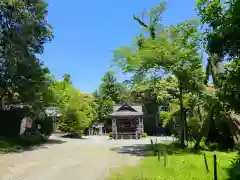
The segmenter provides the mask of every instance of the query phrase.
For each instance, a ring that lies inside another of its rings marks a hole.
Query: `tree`
[[[227,54],[229,60],[233,60],[240,55],[239,54],[240,44],[238,40],[240,37],[240,31],[239,24],[240,26],[239,17],[240,0],[234,0],[223,1],[215,0],[211,1],[203,0],[197,0],[197,12],[200,17],[203,24],[207,24],[209,26],[206,30],[205,42],[207,43],[206,49],[209,54],[216,54],[220,59],[218,60],[223,60]]]
[[[109,71],[107,71],[103,77],[102,80],[102,82],[99,87],[99,90],[94,93],[96,104],[97,102],[96,109],[97,113],[98,111],[98,120],[102,121],[106,121],[108,119],[108,115],[112,112],[114,104],[120,103],[123,98],[123,94],[125,91],[126,90],[124,86],[120,83],[118,83],[116,78],[113,72]]]
[[[99,88],[99,92],[102,97],[103,98],[107,100],[111,100],[117,103],[120,101],[119,95],[120,91],[120,85],[121,84],[117,83],[117,80],[115,76],[112,71],[107,71],[103,77],[102,82],[102,83]]]
[[[194,92],[201,87],[202,78],[202,70],[201,57],[198,52],[198,39],[199,35],[195,21],[187,21],[176,26],[172,26],[169,28],[161,32],[161,34],[157,35],[155,39],[150,38],[146,38],[144,42],[144,46],[140,49],[133,51],[129,47],[127,52],[123,60],[122,55],[119,60],[123,64],[127,66],[132,66],[134,62],[134,66],[140,67],[146,70],[153,69],[156,71],[163,69],[165,72],[170,73],[176,76],[178,82],[180,109],[181,128],[182,126],[181,135],[181,140],[183,145],[185,138],[186,140],[186,122],[184,117],[183,96],[186,90]]]
[[[44,43],[52,39],[51,26],[46,22],[47,9],[46,11],[47,5],[45,2],[39,0],[29,1],[23,1],[19,0],[15,1],[7,0],[0,3],[1,19],[1,53],[0,88],[0,100],[6,99],[6,95],[12,98],[17,98],[19,101],[38,106],[43,100],[44,96],[48,93],[47,90],[49,83],[48,74],[48,70],[36,56],[36,54],[42,53],[44,49],[43,47]]]
[[[162,13],[166,10],[166,3],[167,2],[163,1],[157,6],[152,8],[151,9],[148,14],[147,12],[149,24],[147,26],[147,23],[143,22],[140,18],[134,15],[133,18],[135,20],[145,29],[148,30],[151,38],[154,39],[156,38],[156,34],[158,29],[157,28],[158,25],[161,18]],[[143,37],[144,36],[140,35],[138,43],[138,47],[141,48],[143,44],[142,45],[141,41]],[[143,15],[144,17],[144,13],[142,13]]]
[[[196,143],[194,147],[198,147],[202,136],[206,136],[210,139],[216,139],[216,135],[211,136],[212,131],[218,130],[217,135],[224,134],[228,138],[224,143],[233,141],[232,137],[237,137],[239,133],[238,116],[236,113],[238,109],[236,105],[237,101],[233,100],[232,96],[238,97],[238,83],[236,80],[238,76],[238,71],[239,45],[239,16],[238,16],[240,1],[230,1],[224,2],[215,0],[211,1],[199,0],[197,3],[197,10],[203,25],[209,25],[205,31],[204,42],[206,45],[205,49],[209,55],[207,68],[206,71],[206,77],[205,84],[207,84],[209,75],[213,78],[214,90],[211,94],[211,96],[205,97],[204,109],[207,115],[204,119],[203,125]],[[220,65],[224,60],[233,61],[226,66],[224,72],[220,71]],[[223,140],[219,140],[218,142],[220,145]]]
[[[64,77],[63,81],[55,81],[52,85],[53,93],[54,91],[55,103],[56,107],[59,109],[62,115],[61,119],[59,123],[59,129],[64,132],[66,132],[70,134],[81,133],[96,119],[96,114],[94,106],[95,106],[94,97],[88,94],[83,93],[76,89],[75,89],[71,83],[70,75],[64,75]]]

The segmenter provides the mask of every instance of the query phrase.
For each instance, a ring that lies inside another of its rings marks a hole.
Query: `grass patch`
[[[44,138],[40,133],[36,134],[38,133],[26,136],[21,136],[13,138],[1,137],[0,138],[0,153],[4,153],[19,152],[23,150],[25,150],[37,145],[41,145],[44,141]]]
[[[5,138],[3,139],[4,138],[0,139],[0,153],[4,153],[17,152],[23,149],[23,146],[18,143],[16,139],[7,139]]]
[[[231,180],[235,180],[240,179],[240,177],[238,173],[240,169],[234,165],[235,170],[231,167],[233,166],[232,160],[237,157],[237,153],[231,152],[214,152],[206,151],[206,157],[209,170],[209,173],[207,173],[204,159],[204,151],[194,152],[191,148],[187,148],[181,149],[178,143],[170,143],[168,144],[157,144],[147,145],[149,147],[145,149],[154,148],[151,146],[155,145],[155,149],[160,149],[160,162],[157,156],[154,155],[154,151],[149,151],[148,156],[144,157],[139,165],[135,167],[123,167],[112,173],[110,177],[111,180],[136,180],[134,179],[145,180],[155,179],[164,180],[213,180],[213,154],[217,154],[217,167],[218,179]],[[166,168],[164,168],[164,163],[163,152],[166,148]]]

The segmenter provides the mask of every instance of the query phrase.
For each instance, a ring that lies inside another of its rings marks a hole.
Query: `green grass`
[[[203,152],[192,153],[189,148],[180,149],[173,144],[159,144],[157,149],[167,149],[167,155],[166,168],[164,168],[164,164],[163,155],[160,156],[160,162],[156,156],[151,156],[152,152],[149,154],[150,156],[144,157],[139,165],[135,167],[123,167],[120,169],[113,171],[110,177],[111,180],[137,180],[135,179],[144,180],[148,180],[152,179],[159,180],[213,180],[213,154],[217,154],[217,163],[218,179],[230,180],[235,180],[240,179],[239,176],[236,176],[236,168],[235,169],[235,178],[233,174],[229,175],[229,169],[231,169],[232,161],[237,154],[233,152],[225,153],[227,152],[206,152],[206,157],[209,169],[209,173],[207,174],[204,159]],[[240,169],[237,169],[239,171]]]
[[[17,143],[15,139],[0,139],[0,153],[5,153],[16,152],[20,151],[23,147]]]
[[[43,143],[42,137],[38,134],[34,134],[36,135],[26,136],[12,138],[0,137],[0,153],[7,153],[16,152],[20,152],[27,149],[32,147],[36,145],[41,145],[39,144]]]

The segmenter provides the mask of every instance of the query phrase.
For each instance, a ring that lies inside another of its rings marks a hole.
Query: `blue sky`
[[[66,73],[70,74],[72,79],[74,86],[84,92],[91,93],[98,87],[104,74],[109,68],[113,55],[113,50],[123,45],[131,43],[133,39],[141,30],[140,26],[132,19],[133,14],[139,15],[143,9],[148,9],[156,5],[161,1],[157,0],[123,0],[119,1],[113,0],[71,0],[71,2],[64,0],[57,1],[55,0],[48,0],[49,5],[48,10],[49,10],[48,21],[54,28],[53,32],[55,37],[51,43],[45,45],[45,51],[41,58],[58,80]],[[168,0],[168,8],[163,17],[162,22],[166,25],[175,24],[188,19],[196,18],[195,7],[195,0],[186,0],[182,1],[178,0]],[[124,76],[119,73],[116,75],[120,80],[124,79]]]

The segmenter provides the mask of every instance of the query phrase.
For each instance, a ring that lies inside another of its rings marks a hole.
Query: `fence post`
[[[206,153],[204,151],[204,160],[207,173],[209,173],[209,170],[206,157]]]
[[[217,159],[216,154],[213,155],[214,159],[214,180],[215,180],[219,179],[217,177]]]
[[[164,149],[164,168],[166,168],[166,149]]]
[[[157,138],[156,138],[154,146],[155,156],[157,155],[157,151],[159,147],[158,148],[158,143]]]
[[[157,152],[159,162],[160,160],[160,150],[158,148]]]

